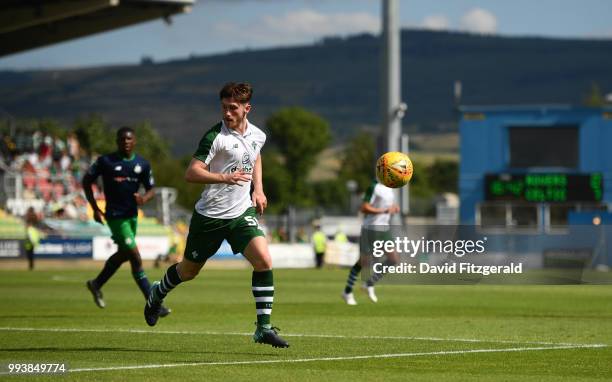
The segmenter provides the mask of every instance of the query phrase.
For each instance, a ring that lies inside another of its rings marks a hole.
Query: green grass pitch
[[[12,376],[0,375],[0,380],[98,381],[192,381],[239,380],[354,381],[358,380],[397,381],[413,380],[596,381],[612,380],[612,286],[432,286],[382,285],[378,286],[379,304],[372,304],[360,290],[355,291],[359,306],[348,307],[339,299],[348,271],[343,269],[309,270],[275,270],[276,293],[272,320],[292,346],[287,350],[252,343],[250,335],[254,331],[255,309],[250,287],[251,272],[247,270],[204,270],[196,280],[183,284],[173,291],[165,302],[174,312],[151,329],[145,324],[142,313],[144,301],[131,277],[128,267],[123,267],[103,289],[107,306],[103,311],[95,306],[83,283],[98,270],[0,271],[0,365],[12,362],[67,362],[71,372],[62,375]],[[150,280],[159,279],[163,270],[150,270]]]

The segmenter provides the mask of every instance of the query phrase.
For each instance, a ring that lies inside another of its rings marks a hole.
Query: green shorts
[[[375,242],[388,241],[393,240],[392,234],[389,230],[385,231],[380,231],[363,227],[362,228],[360,238],[360,252],[361,256],[369,256],[371,257],[375,248]],[[376,247],[379,249],[381,247]]]
[[[120,249],[132,249],[136,247],[136,242],[135,238],[137,229],[137,216],[129,218],[110,219],[106,221],[112,233],[112,238],[119,248]]]
[[[251,207],[244,212],[241,216],[231,219],[221,219],[206,217],[194,211],[191,221],[184,254],[184,257],[191,261],[199,263],[204,263],[217,252],[224,240],[227,240],[231,247],[234,254],[242,253],[250,241],[257,236],[265,237],[264,233],[261,229],[257,220],[255,208]]]

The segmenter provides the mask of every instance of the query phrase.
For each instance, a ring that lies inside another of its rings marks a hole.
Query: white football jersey
[[[207,164],[209,172],[218,173],[232,173],[241,169],[246,173],[252,174],[255,166],[256,160],[266,140],[266,134],[254,125],[247,121],[247,127],[243,135],[227,127],[223,121],[209,129],[200,142],[198,148],[193,157]],[[213,218],[231,219],[242,215],[247,209],[253,205],[250,194],[251,181],[235,185],[231,185],[223,183],[206,185],[195,207],[196,211],[202,215]]]
[[[364,195],[363,202],[367,202],[375,208],[387,209],[393,205],[395,200],[394,190],[375,181],[369,186]],[[363,226],[388,226],[390,221],[391,214],[387,213],[383,213],[381,214],[364,214]]]

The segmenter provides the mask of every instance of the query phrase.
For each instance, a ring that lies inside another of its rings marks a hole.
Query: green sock
[[[273,279],[273,274],[272,270],[259,272],[253,271],[252,276],[252,291],[255,298],[257,314],[257,327],[271,328],[270,320],[272,309],[274,292]]]

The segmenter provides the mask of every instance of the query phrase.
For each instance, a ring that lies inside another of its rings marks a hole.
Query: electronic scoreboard
[[[515,201],[552,203],[575,202],[601,202],[603,194],[603,182],[601,173],[579,174],[549,173],[528,173],[524,174],[485,174],[485,199],[489,201]]]

